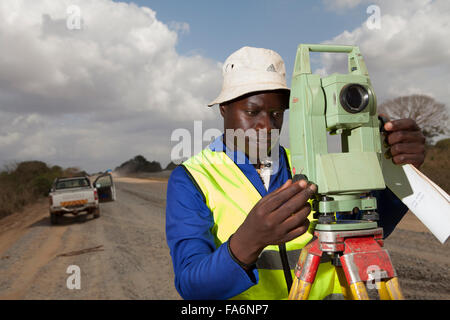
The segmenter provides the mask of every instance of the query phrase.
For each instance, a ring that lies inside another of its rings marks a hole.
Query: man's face
[[[284,111],[289,105],[289,95],[288,91],[282,90],[265,91],[249,94],[220,106],[220,111],[224,119],[224,130],[230,129],[234,130],[241,129],[246,133],[249,129],[257,132],[266,131],[267,135],[267,141],[260,139],[261,135],[258,135],[258,140],[257,142],[247,138],[245,146],[245,153],[249,156],[249,146],[253,143],[257,143],[258,153],[259,154],[259,148],[264,144],[267,148],[268,153],[272,142],[272,137],[275,137],[273,129],[277,129],[279,134],[282,128]],[[227,141],[227,146],[231,143]],[[233,146],[236,147],[236,142]]]

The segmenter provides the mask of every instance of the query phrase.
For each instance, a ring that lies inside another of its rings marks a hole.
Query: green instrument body
[[[358,47],[354,46],[314,45],[302,44],[298,46],[291,87],[289,130],[292,167],[293,177],[297,174],[305,175],[309,181],[318,185],[318,195],[326,195],[330,200],[321,202],[319,196],[316,209],[319,213],[348,212],[355,208],[372,211],[376,209],[376,198],[359,196],[373,190],[385,189],[385,185],[381,165],[382,150],[380,136],[380,124],[376,110],[376,97],[368,75],[367,69]],[[318,74],[311,74],[310,59],[310,52],[348,53],[348,74],[334,74],[321,78]],[[342,148],[341,153],[328,153],[327,132],[340,135]]]

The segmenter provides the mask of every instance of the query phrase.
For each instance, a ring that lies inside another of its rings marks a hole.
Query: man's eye
[[[282,111],[274,111],[276,112],[272,112],[272,116],[274,117],[278,117],[282,116],[284,112]]]
[[[258,111],[247,110],[246,113],[251,116],[254,116],[258,114]]]

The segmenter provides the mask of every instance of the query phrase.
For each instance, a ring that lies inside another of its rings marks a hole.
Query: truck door
[[[97,190],[98,195],[99,199],[99,202],[115,201],[116,199],[116,193],[112,175],[108,173],[99,176],[95,181],[93,185]]]

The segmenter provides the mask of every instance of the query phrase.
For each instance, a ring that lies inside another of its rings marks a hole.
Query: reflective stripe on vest
[[[236,231],[243,222],[250,211],[262,197],[257,190],[235,163],[223,152],[217,152],[205,147],[203,151],[184,162],[183,166],[188,170],[196,185],[204,195],[204,201],[213,214],[214,224],[211,231],[214,237],[216,248],[226,241]],[[261,253],[256,264],[258,271],[259,279],[258,283],[232,299],[287,299],[288,293],[280,257],[277,245],[269,245]],[[315,280],[310,292],[309,299],[323,299],[328,296],[341,293],[338,278],[333,266],[329,262],[320,264]],[[312,239],[312,229],[295,239],[286,243],[286,249],[291,272],[294,279],[294,269],[302,248]],[[289,150],[285,149],[290,167]],[[313,220],[313,211],[307,218]],[[315,225],[311,222],[310,226]]]

